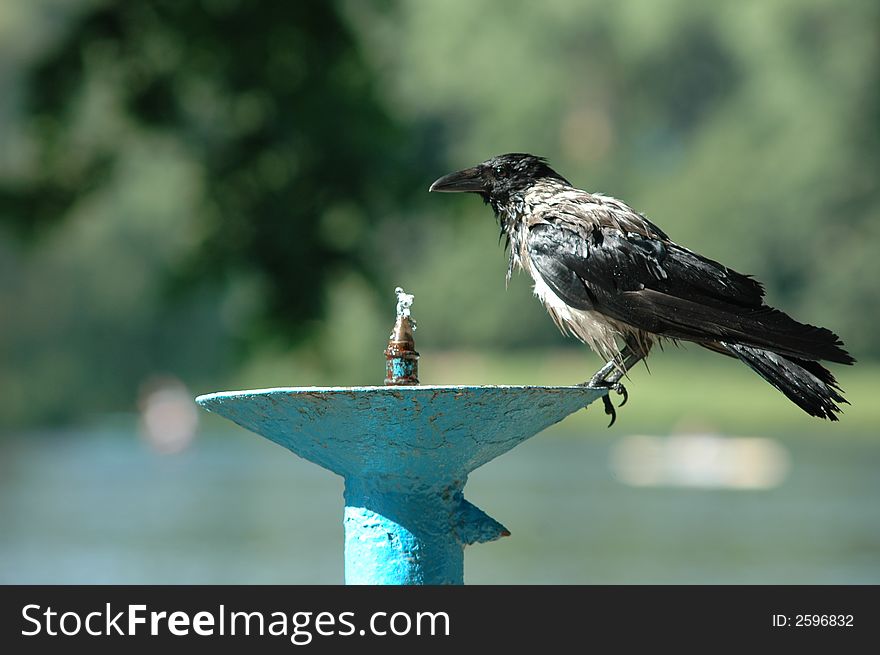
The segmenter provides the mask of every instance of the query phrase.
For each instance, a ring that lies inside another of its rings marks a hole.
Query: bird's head
[[[540,180],[549,178],[559,180],[567,184],[567,180],[553,170],[542,157],[524,153],[510,153],[496,156],[473,167],[448,174],[435,181],[428,190],[432,192],[472,192],[480,195],[496,209],[507,204],[511,196],[528,188]]]

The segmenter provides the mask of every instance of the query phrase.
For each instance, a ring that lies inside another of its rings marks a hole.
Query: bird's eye
[[[503,178],[507,177],[508,171],[506,167],[501,165],[499,165],[494,168],[494,172],[496,177]]]

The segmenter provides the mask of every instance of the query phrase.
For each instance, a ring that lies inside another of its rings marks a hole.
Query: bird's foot
[[[605,414],[611,417],[608,425],[609,429],[615,423],[617,414],[617,412],[608,393],[602,397]],[[624,385],[618,382],[611,384],[594,385],[597,386],[607,386],[609,391],[614,391],[619,395],[623,396],[623,400],[618,407],[623,407],[626,403],[628,399],[628,393]]]
[[[597,388],[606,388],[610,391],[613,391],[624,398],[618,407],[622,407],[628,402],[628,392],[625,386],[618,381],[614,382],[610,382],[602,378],[595,376],[590,380],[583,383],[577,386]],[[608,427],[612,427],[616,420],[616,410],[608,393],[602,397],[605,414],[611,417]]]
[[[578,386],[602,388],[606,387],[610,387],[610,385],[606,378],[613,369],[610,364],[605,366],[597,372],[594,375],[591,379],[582,383]]]
[[[605,388],[615,392],[623,397],[619,407],[623,407],[628,400],[628,392],[620,380],[629,368],[627,359],[621,366],[616,360],[611,360],[604,365],[589,381],[585,382],[581,385],[596,388]],[[611,417],[608,427],[610,427],[616,422],[616,410],[607,392],[602,398],[606,415]]]

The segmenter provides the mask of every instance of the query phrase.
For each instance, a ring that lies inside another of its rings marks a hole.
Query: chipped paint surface
[[[296,454],[346,478],[345,505],[346,582],[352,584],[461,584],[463,576],[463,548],[466,544],[489,541],[509,533],[503,526],[463,499],[462,492],[470,472],[603,395],[607,390],[579,387],[483,386],[421,386],[387,387],[313,387],[268,389],[217,393],[198,397],[200,405],[289,449]]]
[[[418,380],[417,374],[417,360],[400,357],[390,357],[386,363],[386,379],[390,381],[386,384],[393,385],[407,384],[409,380],[414,380],[417,385]]]

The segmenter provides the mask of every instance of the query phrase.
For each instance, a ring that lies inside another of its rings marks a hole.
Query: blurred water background
[[[513,537],[466,551],[468,582],[880,583],[880,284],[880,6],[867,0],[784,0],[697,4],[684,0],[509,3],[498,0],[273,3],[232,0],[10,0],[0,4],[0,583],[342,582],[341,481],[258,437],[201,412],[190,402],[197,394],[226,389],[380,383],[397,284],[415,294],[422,382],[442,384],[566,384],[584,381],[601,362],[558,333],[520,275],[505,289],[506,260],[490,212],[476,198],[430,197],[425,189],[438,176],[508,150],[540,153],[576,185],[624,198],[683,244],[765,281],[769,303],[840,334],[859,364],[834,369],[851,403],[837,425],[808,418],[746,368],[695,348],[668,347],[631,375],[629,401],[611,430],[599,408],[581,412],[473,474],[467,497],[511,528]]]
[[[474,473],[467,487],[468,498],[509,527],[512,537],[466,549],[465,580],[475,583],[857,584],[880,583],[877,553],[878,448],[873,440],[855,438],[829,440],[820,436],[778,435],[778,443],[791,455],[792,469],[780,485],[765,489],[628,485],[619,479],[611,465],[617,438],[608,434],[585,434],[563,426],[538,437]],[[342,584],[342,480],[252,434],[230,432],[217,426],[201,435],[196,446],[176,457],[157,456],[124,425],[115,425],[4,442],[0,506],[4,526],[0,549],[0,583],[319,583]]]

